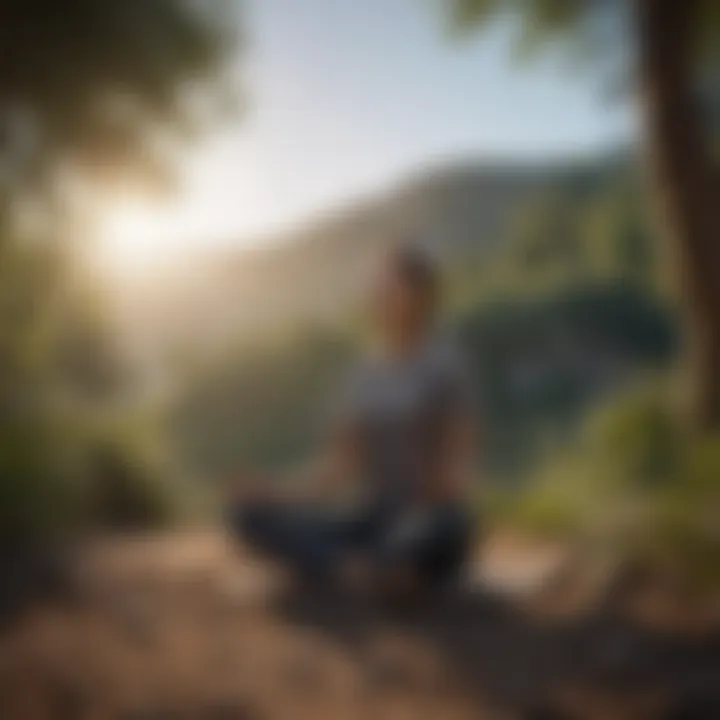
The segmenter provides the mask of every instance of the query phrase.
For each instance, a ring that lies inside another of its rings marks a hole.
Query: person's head
[[[437,260],[428,252],[412,244],[403,244],[392,249],[385,258],[382,264],[375,288],[373,300],[373,318],[376,328],[384,340],[393,343],[400,343],[419,338],[433,326],[439,309],[440,299],[440,269]]]

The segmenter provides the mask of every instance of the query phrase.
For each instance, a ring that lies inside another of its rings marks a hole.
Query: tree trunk
[[[699,26],[699,3],[695,0],[635,0],[637,6],[644,113],[655,187],[656,214],[670,240],[685,311],[691,409],[696,426],[703,430],[720,428],[720,194],[706,134],[694,89],[696,43]]]

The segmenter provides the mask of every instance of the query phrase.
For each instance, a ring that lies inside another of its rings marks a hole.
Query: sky
[[[243,4],[243,23],[248,43],[239,61],[247,108],[242,117],[190,148],[181,166],[180,187],[173,199],[154,204],[136,199],[118,203],[103,222],[104,245],[114,261],[139,266],[187,248],[222,243],[257,244],[353,199],[374,194],[429,166],[474,158],[545,159],[590,154],[615,146],[633,134],[633,119],[628,107],[608,104],[591,73],[578,72],[551,52],[526,65],[519,65],[512,57],[513,20],[507,17],[467,41],[452,40],[444,28],[441,2],[433,0],[246,0]]]

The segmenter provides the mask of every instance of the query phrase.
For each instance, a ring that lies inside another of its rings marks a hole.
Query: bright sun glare
[[[235,236],[229,227],[223,227],[233,216],[229,208],[219,208],[210,204],[196,204],[189,206],[181,201],[157,206],[140,202],[120,202],[104,215],[102,222],[98,246],[99,260],[104,269],[113,275],[125,279],[150,273],[178,258]]]
[[[250,163],[224,169],[214,160],[203,173],[197,173],[188,186],[173,199],[162,201],[133,197],[118,199],[100,217],[98,252],[100,261],[107,271],[116,276],[134,276],[151,272],[176,258],[215,245],[231,242],[237,246],[253,242],[265,229],[268,219],[273,217],[273,205],[263,193],[259,191],[256,175]]]
[[[121,273],[136,272],[155,266],[177,252],[189,249],[188,239],[182,239],[181,228],[173,228],[170,217],[146,207],[124,204],[116,207],[105,219],[99,249],[102,262],[114,271]]]

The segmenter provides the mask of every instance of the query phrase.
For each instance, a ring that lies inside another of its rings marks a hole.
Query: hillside
[[[391,192],[345,206],[290,234],[276,238],[255,250],[224,250],[171,264],[124,300],[120,310],[135,342],[151,355],[158,350],[172,356],[201,355],[294,328],[331,322],[339,317],[348,317],[380,251],[407,237],[417,238],[438,251],[450,268],[477,264],[494,253],[529,200],[594,182],[601,174],[596,163],[585,166],[496,165],[481,164],[449,166],[410,179]]]
[[[485,465],[496,474],[515,477],[529,470],[541,455],[572,438],[589,407],[646,372],[660,369],[673,358],[677,342],[673,313],[661,286],[660,253],[644,222],[635,176],[613,159],[588,167],[531,169],[456,169],[424,178],[384,201],[366,205],[304,232],[243,264],[239,257],[213,270],[216,285],[200,301],[216,298],[220,325],[203,328],[204,337],[224,341],[231,347],[205,363],[191,364],[171,411],[171,436],[185,466],[216,477],[237,466],[282,465],[304,455],[323,426],[323,406],[354,354],[349,312],[375,253],[406,231],[411,217],[447,258],[450,322],[460,336],[475,378],[486,422]],[[201,342],[193,351],[207,360],[211,342]],[[274,334],[273,342],[257,343],[259,332]],[[335,327],[327,321],[334,317],[344,320]],[[242,343],[242,332],[255,342]],[[205,312],[202,301],[194,309]]]

